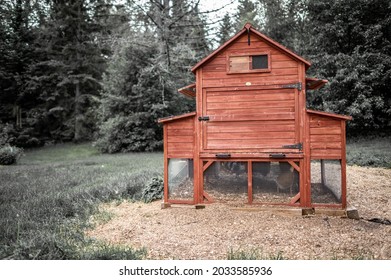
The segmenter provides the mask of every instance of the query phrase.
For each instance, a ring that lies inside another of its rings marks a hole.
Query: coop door
[[[282,88],[275,87],[273,88],[237,90],[233,89],[229,90],[205,89],[203,93],[202,108],[203,116],[199,119],[202,123],[202,150],[207,151],[211,151],[264,152],[279,152],[286,149],[286,146],[293,146],[298,140],[298,119],[298,90],[294,88]],[[293,147],[292,151],[298,152]]]
[[[168,182],[167,199],[169,202],[192,201],[194,192],[193,167],[193,159],[169,159],[168,166]]]

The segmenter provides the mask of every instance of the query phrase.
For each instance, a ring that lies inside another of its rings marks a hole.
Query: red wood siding
[[[212,87],[231,86],[243,86],[247,83],[251,83],[251,85],[278,84],[282,84],[298,82],[299,77],[298,62],[282,52],[274,48],[253,34],[251,36],[251,43],[249,47],[247,40],[247,35],[243,35],[231,45],[219,53],[212,59],[203,66],[203,74],[202,76],[204,88]],[[253,54],[262,53],[262,52],[270,54],[270,60],[271,72],[266,72],[227,74],[227,67],[229,55],[242,54]]]
[[[193,158],[194,140],[194,117],[188,117],[188,118],[176,120],[166,123],[167,129],[167,152],[168,158]]]
[[[309,119],[310,139],[310,148],[311,158],[316,159],[324,159],[331,158],[340,159],[342,156],[342,133],[341,120],[329,117],[316,115],[308,114]]]
[[[255,152],[262,148],[271,151],[282,149],[282,145],[294,144],[296,140],[296,103],[295,94],[297,94],[295,89],[272,88],[270,89],[254,89],[230,91],[225,90],[217,91],[211,91],[205,90],[203,96],[204,101],[203,116],[209,116],[209,121],[203,123],[203,144],[204,150],[228,150],[232,151],[249,150]]]

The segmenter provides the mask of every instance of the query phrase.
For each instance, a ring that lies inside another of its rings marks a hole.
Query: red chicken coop
[[[260,204],[295,206],[305,208],[330,207],[346,209],[346,149],[345,124],[351,117],[306,109],[306,95],[308,90],[317,90],[328,81],[319,79],[306,77],[306,70],[311,66],[309,62],[253,28],[250,24],[246,24],[243,29],[192,68],[196,78],[195,83],[179,89],[180,93],[195,99],[197,112],[159,119],[164,131],[164,203],[169,204],[203,204],[215,202],[242,204]]]

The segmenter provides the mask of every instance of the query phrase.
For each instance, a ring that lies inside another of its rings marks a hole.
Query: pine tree
[[[44,101],[48,113],[44,119],[52,124],[49,127],[50,137],[60,140],[69,140],[80,141],[91,137],[95,121],[93,112],[89,110],[100,87],[101,74],[104,66],[101,49],[98,45],[96,39],[99,35],[100,27],[91,16],[93,12],[92,8],[87,1],[81,0],[64,1],[60,0],[53,0],[50,12],[52,20],[45,25],[41,33],[37,48],[40,52],[40,61],[31,66],[31,80],[29,86],[31,94],[37,96]]]
[[[207,54],[208,44],[205,37],[204,23],[199,14],[196,1],[184,0],[168,1],[161,0],[149,2],[144,5],[134,1],[131,6],[138,18],[143,20],[130,25],[123,34],[124,41],[120,44],[109,65],[108,70],[103,79],[102,99],[100,108],[101,120],[99,127],[99,136],[96,145],[104,152],[139,151],[150,151],[162,148],[162,129],[156,122],[158,118],[181,113],[194,109],[194,102],[177,93],[177,89],[193,81],[194,76],[190,71],[191,67],[203,56]]]
[[[219,25],[219,32],[217,35],[218,43],[221,45],[228,41],[233,34],[233,25],[231,21],[231,17],[230,17],[229,13],[226,13],[223,18],[221,23]]]
[[[236,29],[235,32],[236,32],[242,29],[246,23],[251,23],[254,27],[258,28],[260,24],[259,25],[258,12],[257,5],[253,2],[250,0],[239,0],[238,10],[236,16],[236,21],[235,25]]]
[[[348,124],[351,131],[372,130],[376,129],[384,131],[391,128],[391,99],[389,93],[389,85],[391,81],[391,6],[388,0],[361,0],[337,1],[325,0],[320,2],[310,0],[308,7],[309,21],[312,25],[310,46],[311,52],[310,57],[314,65],[313,74],[329,80],[329,84],[309,100],[312,107],[349,115],[353,116],[353,121]]]

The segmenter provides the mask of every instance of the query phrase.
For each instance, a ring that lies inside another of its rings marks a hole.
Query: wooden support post
[[[252,164],[252,160],[248,161],[248,194],[248,203],[251,204],[252,204],[253,200],[253,175]]]
[[[212,197],[204,190],[203,193],[203,198],[207,198],[205,199],[209,202],[207,203],[213,203],[214,201]]]
[[[207,163],[203,165],[203,172],[204,172],[215,162],[213,161],[208,161]]]
[[[295,204],[296,202],[300,200],[300,192],[296,194],[291,200],[289,204]]]
[[[294,161],[290,160],[288,162],[296,171],[300,173],[300,168]]]
[[[169,162],[168,155],[168,146],[167,139],[168,127],[167,129],[168,124],[164,124],[163,130],[164,146],[164,188],[164,202],[167,203],[169,196],[168,174],[168,160]]]
[[[346,122],[343,120],[341,120],[341,135],[342,139],[341,152],[341,162],[340,160],[341,166],[341,199],[342,207],[344,210],[347,206],[347,198],[346,177]]]

